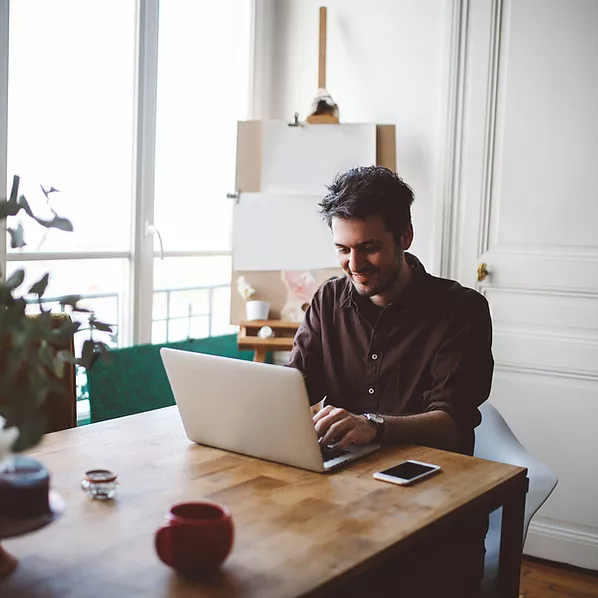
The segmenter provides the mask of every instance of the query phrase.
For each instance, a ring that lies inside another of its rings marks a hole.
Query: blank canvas
[[[313,194],[323,196],[326,192],[326,185],[330,184],[336,175],[356,166],[366,166],[376,164],[376,124],[305,125],[298,127],[290,127],[286,122],[273,120],[262,122],[261,190],[264,193],[295,193],[309,195]]]
[[[321,195],[290,194],[242,193],[238,204],[234,207],[233,230],[233,270],[304,270],[336,267],[338,264],[331,232],[319,215],[318,204],[321,200]]]

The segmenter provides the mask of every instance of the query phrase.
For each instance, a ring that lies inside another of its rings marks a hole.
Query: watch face
[[[383,418],[379,415],[370,413],[366,417],[370,420],[374,422],[375,424],[382,425],[384,422]]]

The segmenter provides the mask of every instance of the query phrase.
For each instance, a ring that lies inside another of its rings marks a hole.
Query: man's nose
[[[360,257],[359,252],[352,250],[349,257],[349,267],[352,272],[358,272],[362,269],[364,260]]]

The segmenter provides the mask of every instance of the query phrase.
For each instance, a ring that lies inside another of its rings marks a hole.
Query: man
[[[474,446],[474,428],[481,422],[478,407],[489,395],[493,369],[491,321],[487,302],[483,296],[452,281],[430,276],[415,256],[407,253],[413,239],[411,216],[413,193],[398,175],[383,167],[358,167],[337,177],[320,205],[322,215],[331,229],[340,265],[346,276],[324,283],[314,297],[296,336],[288,365],[303,371],[312,406],[325,398],[325,405],[314,417],[316,430],[323,444],[365,444],[375,441],[385,444],[402,443],[420,444],[472,455]],[[485,525],[482,521],[472,532],[478,556]],[[476,575],[481,575],[478,558]]]

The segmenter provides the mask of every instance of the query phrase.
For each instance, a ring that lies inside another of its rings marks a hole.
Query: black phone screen
[[[380,472],[380,473],[407,480],[410,480],[420,475],[434,470],[436,468],[408,461],[406,461],[390,468]]]

